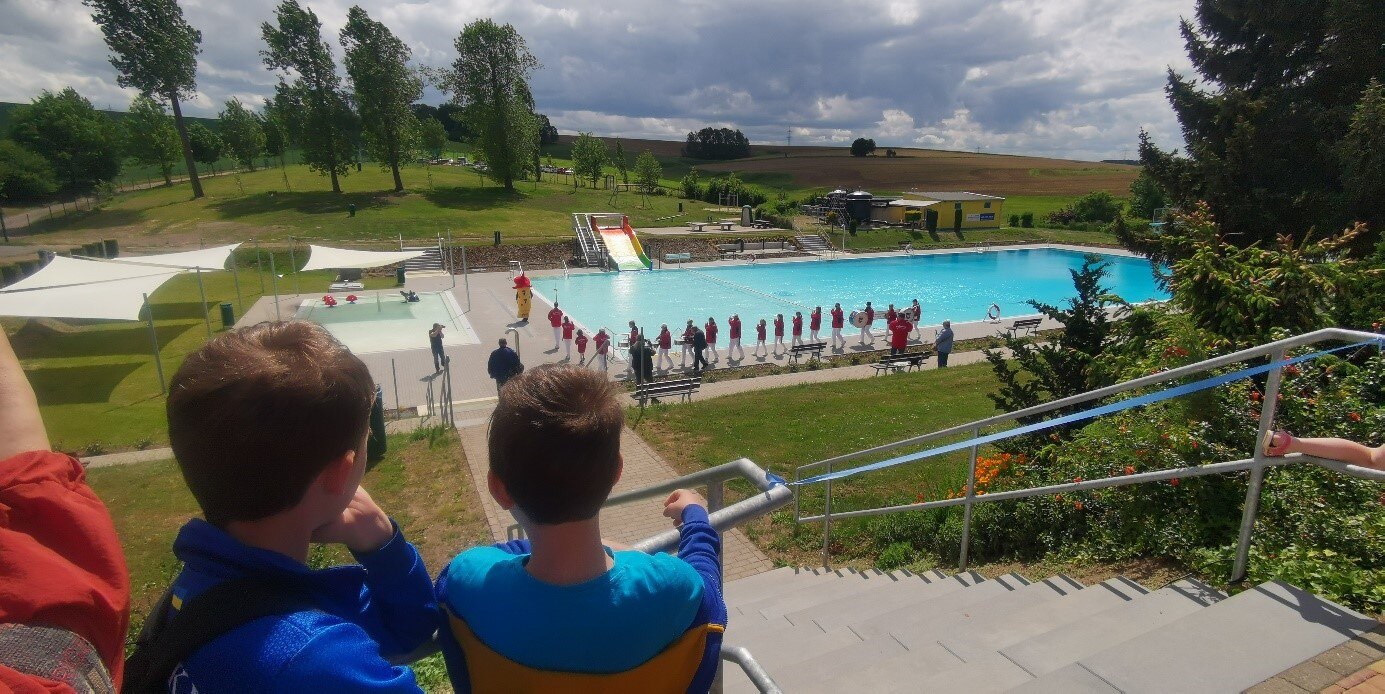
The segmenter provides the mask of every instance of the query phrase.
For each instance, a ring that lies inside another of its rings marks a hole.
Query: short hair
[[[490,420],[489,441],[490,470],[498,477],[519,509],[534,523],[550,525],[595,518],[614,485],[620,469],[620,439],[625,413],[617,398],[617,388],[602,372],[566,365],[542,365],[508,380]]]
[[[498,341],[498,345],[499,347],[503,347],[507,346],[507,340],[504,338],[500,338]]]
[[[303,321],[263,323],[220,335],[188,356],[171,380],[167,408],[170,442],[186,483],[209,522],[220,527],[231,521],[256,521],[287,509],[300,502],[312,482],[330,462],[346,452],[358,450],[367,431],[376,388],[366,365],[320,325]]]

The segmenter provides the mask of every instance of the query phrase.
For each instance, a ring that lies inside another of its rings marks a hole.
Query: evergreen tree
[[[165,100],[170,104],[194,198],[203,197],[203,192],[197,173],[180,102],[195,95],[197,58],[201,34],[187,23],[176,0],[83,0],[93,10],[92,19],[100,25],[107,45],[111,51],[110,61],[117,71],[117,84],[138,89],[143,95]]]
[[[422,82],[415,70],[408,65],[411,55],[410,49],[384,25],[371,19],[360,6],[352,6],[340,38],[345,54],[346,69],[354,91],[367,146],[372,157],[392,173],[396,192],[402,192],[404,188],[400,172],[400,163],[413,157],[419,143],[418,121],[411,112],[410,105],[422,95]]]
[[[281,74],[276,96],[276,106],[281,106],[280,113],[291,117],[290,125],[302,150],[303,159],[313,171],[330,176],[333,192],[341,193],[339,177],[347,174],[356,151],[348,136],[353,118],[347,99],[340,89],[340,82],[329,44],[321,40],[321,23],[311,10],[301,7],[296,0],[282,0],[276,11],[276,24],[262,23],[262,35],[267,47],[261,54],[267,67]]]
[[[255,171],[255,158],[266,152],[266,137],[265,126],[256,114],[243,106],[238,99],[233,98],[225,102],[225,108],[219,115],[221,136],[225,144],[226,153],[251,171]]]
[[[1156,211],[1166,207],[1166,198],[1162,188],[1147,171],[1142,169],[1140,173],[1130,186],[1130,211],[1133,216],[1147,220],[1152,220]]]
[[[157,167],[165,181],[165,185],[172,185],[172,169],[182,153],[174,119],[168,115],[161,104],[146,96],[139,96],[134,99],[126,116],[121,123],[125,131],[126,154],[140,164]]]
[[[487,173],[509,190],[514,190],[514,183],[533,162],[533,150],[538,146],[539,122],[533,112],[534,104],[528,81],[529,75],[539,67],[539,62],[529,51],[524,40],[510,24],[499,25],[489,19],[479,19],[465,26],[454,43],[458,56],[450,70],[440,76],[442,85],[462,108],[462,118],[467,127],[475,136],[477,148],[487,165]]]
[[[1162,150],[1141,133],[1140,158],[1149,174],[1170,196],[1171,204],[1190,210],[1196,201],[1205,200],[1224,231],[1239,245],[1273,241],[1282,232],[1301,236],[1311,229],[1340,230],[1353,221],[1353,211],[1341,203],[1343,187],[1336,144],[1346,136],[1353,110],[1371,78],[1385,73],[1385,16],[1376,0],[1197,0],[1195,21],[1183,20],[1181,28],[1189,56],[1204,85],[1170,70],[1166,91],[1182,127],[1188,148],[1186,157]]]
[[[1385,242],[1385,234],[1379,233],[1379,227],[1385,223],[1385,216],[1382,212],[1382,203],[1385,199],[1385,88],[1378,79],[1372,79],[1355,108],[1347,133],[1339,148],[1342,165],[1341,176],[1348,204],[1358,218],[1377,230],[1376,237]]]
[[[49,162],[62,189],[75,192],[84,192],[112,179],[120,172],[122,143],[119,129],[110,118],[96,111],[88,100],[69,87],[57,93],[45,91],[30,104],[16,108],[10,114],[10,137],[25,148],[42,156]]]

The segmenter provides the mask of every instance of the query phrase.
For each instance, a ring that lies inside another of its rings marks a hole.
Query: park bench
[[[892,372],[921,370],[925,360],[932,356],[932,352],[928,349],[920,352],[908,352],[895,355],[886,355],[881,357],[879,361],[870,365],[876,370],[876,375],[885,372]]]
[[[773,225],[769,222],[765,220],[755,220],[752,225],[755,229],[768,229],[773,228]]]
[[[1030,335],[1035,334],[1042,321],[1042,318],[1028,318],[1017,320],[1005,330],[1008,336],[1013,337],[1022,332]]]
[[[689,222],[689,226],[693,232],[703,232],[708,223],[704,222]]]
[[[666,253],[664,256],[664,262],[686,262],[691,260],[691,253]]]
[[[816,359],[821,359],[821,354],[827,347],[825,340],[818,342],[810,342],[791,347],[789,353],[789,357],[790,363],[797,363],[798,359],[803,355],[810,354]]]
[[[638,400],[642,409],[645,405],[647,400],[656,399],[662,397],[680,396],[684,402],[689,402],[693,393],[697,392],[700,387],[700,378],[694,377],[687,377],[654,382],[637,383],[633,398]]]
[[[718,224],[722,231],[731,231],[733,227],[739,220],[722,220],[718,222]]]

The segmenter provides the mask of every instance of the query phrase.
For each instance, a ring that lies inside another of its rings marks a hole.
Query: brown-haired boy
[[[293,594],[293,604],[225,631],[180,661],[168,681],[187,691],[417,691],[411,669],[392,665],[384,656],[408,653],[430,638],[440,621],[428,574],[417,552],[359,484],[365,472],[368,417],[377,389],[364,364],[319,325],[303,322],[262,324],[221,335],[187,357],[171,382],[167,410],[171,444],[184,477],[206,518],[190,520],[179,532],[173,551],[185,566],[170,588],[169,616],[153,625],[155,632],[179,625],[179,616],[217,607],[211,603],[248,604],[253,592]],[[314,569],[307,565],[310,543],[344,544],[361,564]]]
[[[622,472],[620,438],[625,416],[614,386],[598,372],[548,364],[515,377],[502,392],[490,425],[488,485],[491,495],[521,523],[530,539],[467,550],[454,559],[438,578],[437,594],[451,625],[441,639],[453,686],[459,691],[502,689],[513,691],[568,689],[579,680],[591,688],[591,677],[643,676],[638,685],[629,680],[601,680],[598,689],[656,691],[707,691],[715,672],[727,612],[721,596],[719,536],[709,523],[704,501],[692,491],[676,490],[666,501],[664,514],[680,526],[679,556],[612,550],[603,543],[597,514]]]

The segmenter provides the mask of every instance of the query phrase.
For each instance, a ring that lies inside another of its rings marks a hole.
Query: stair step
[[[826,686],[828,682],[843,675],[845,666],[860,671],[868,670],[872,665],[908,652],[905,648],[891,637],[869,639],[817,656],[800,660],[773,671],[771,675],[785,692],[839,692],[843,690]],[[921,663],[921,667],[939,669],[957,664],[959,660],[940,649],[935,649],[921,655],[931,660]]]
[[[1378,625],[1377,621],[1287,584],[1271,581],[1079,660],[1082,666],[1121,692],[1219,692],[1244,690]]]
[[[906,583],[880,588],[856,595],[841,598],[806,609],[786,614],[786,619],[795,624],[814,623],[824,630],[829,630],[900,609],[909,609],[911,605],[929,600],[947,593],[963,589],[985,580],[981,575],[971,572],[954,576],[939,576],[937,571],[923,575],[929,580],[926,584]]]
[[[939,667],[929,667],[927,663],[914,659],[919,653],[911,651],[903,655],[875,664],[871,667],[840,676],[824,685],[822,691],[860,691],[874,694],[926,692],[964,692],[975,694],[1007,691],[1016,686],[1032,681],[1032,677],[1020,667],[995,653],[977,662],[963,663],[959,661]],[[936,662],[938,658],[934,657],[928,662]]]
[[[1015,612],[1058,600],[1081,590],[1081,584],[1065,577],[1053,577],[1021,587],[984,602],[932,615],[923,614],[911,615],[907,625],[890,629],[890,634],[908,648],[940,647],[940,640],[959,634],[965,634],[976,628],[986,628],[993,624],[1007,622]]]
[[[1195,580],[1184,579],[1131,601],[1095,614],[1086,619],[1050,630],[1001,649],[1002,654],[1037,677],[1061,668],[1087,655],[1179,619],[1223,598],[1221,593]]]
[[[861,642],[854,632],[844,628],[829,632],[822,632],[814,626],[801,627],[799,632],[784,635],[781,640],[760,643],[754,647],[746,646],[765,670],[778,681],[781,673],[789,671],[793,663],[806,658],[815,658]],[[723,692],[753,694],[759,691],[738,667],[723,664]],[[743,641],[732,637],[733,631],[728,628],[727,643],[734,645],[746,645]]]
[[[730,582],[724,586],[723,594],[729,608],[784,592],[791,586],[805,585],[855,576],[855,571],[846,569],[833,571],[821,569],[809,569],[794,567],[784,567],[779,569]]]
[[[1001,599],[1002,595],[1007,594],[1031,584],[1028,580],[1015,574],[1008,574],[984,581],[960,591],[953,592],[906,608],[898,609],[863,620],[849,623],[851,627],[865,639],[887,635],[898,636],[897,632],[924,623],[950,617],[960,617],[976,606]]]
[[[988,623],[970,625],[966,632],[942,640],[941,645],[968,662],[981,659],[1008,646],[1128,602],[1149,593],[1140,585],[1122,577],[1084,588],[1059,600],[1048,601],[1010,613],[1005,620],[992,620]]]
[[[859,573],[857,578],[849,578],[822,585],[809,585],[774,596],[770,596],[748,603],[742,603],[738,607],[743,614],[757,613],[767,619],[841,598],[880,588],[882,586],[893,587],[902,581],[926,583],[923,578],[912,575],[893,576],[884,572],[868,571]]]

